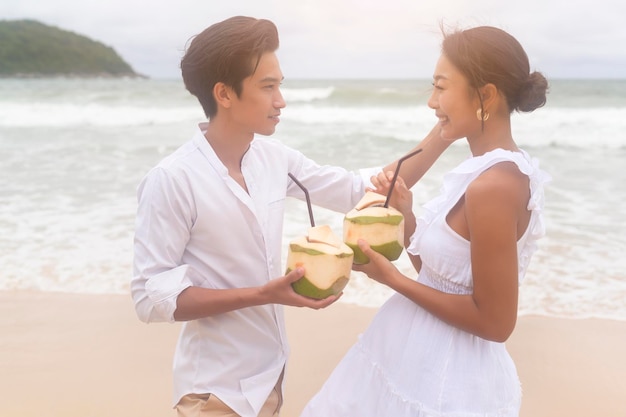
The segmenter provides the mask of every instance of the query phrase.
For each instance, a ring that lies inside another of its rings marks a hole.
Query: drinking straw
[[[421,148],[406,155],[399,159],[394,175],[391,182],[389,190],[383,207],[388,208],[389,203],[392,192],[399,173],[400,166],[404,160],[405,160],[413,156],[422,151],[422,149]]]
[[[301,188],[305,195],[306,200],[310,219],[311,227],[315,227],[314,216],[313,218],[312,208],[308,191],[291,173],[288,173],[288,176]]]

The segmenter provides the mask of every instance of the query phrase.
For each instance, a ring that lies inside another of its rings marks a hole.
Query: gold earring
[[[484,109],[479,108],[478,110],[477,108],[476,115],[477,119],[481,121],[486,121],[489,119],[489,115],[490,116],[488,112],[483,110]]]

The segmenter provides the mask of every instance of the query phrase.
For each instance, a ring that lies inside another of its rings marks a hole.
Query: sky
[[[509,1],[495,0],[106,0],[0,0],[0,20],[32,19],[86,36],[113,48],[135,71],[153,78],[180,78],[179,64],[188,40],[211,24],[235,15],[245,15],[272,20],[278,27],[281,45],[278,54],[285,77],[295,79],[359,78],[430,78],[438,57],[441,38],[440,26],[463,28],[481,25],[496,26],[514,35],[526,50],[532,69],[540,71],[549,78],[626,78],[626,3],[622,0],[571,0],[567,2],[544,0]]]

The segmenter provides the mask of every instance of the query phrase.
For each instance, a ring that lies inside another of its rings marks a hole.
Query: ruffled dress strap
[[[518,167],[520,171],[529,177],[530,185],[530,196],[527,208],[533,212],[525,237],[528,241],[534,241],[545,235],[545,227],[542,212],[544,204],[544,184],[552,179],[545,171],[540,169],[538,159],[530,157],[528,153],[523,150],[515,152],[498,148],[480,156],[468,158],[443,177],[443,184],[440,195],[422,206],[423,212],[418,218],[415,232],[410,239],[410,244],[406,251],[414,255],[419,255],[422,235],[429,225],[439,216],[445,216],[458,201],[465,192],[469,184],[483,172],[497,163],[507,161],[514,162]]]

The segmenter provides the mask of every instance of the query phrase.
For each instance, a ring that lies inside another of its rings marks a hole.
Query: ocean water
[[[190,138],[197,122],[204,119],[200,107],[177,80],[109,79],[0,79],[0,290],[25,290],[90,293],[127,293],[131,274],[133,229],[136,204],[135,189],[143,175],[162,158]],[[626,87],[626,80],[553,80],[546,106],[530,114],[513,115],[514,136],[519,145],[536,157],[553,178],[546,191],[547,235],[542,241],[520,290],[520,313],[576,318],[597,317],[626,320]],[[316,80],[286,80],[282,89],[288,104],[275,136],[323,164],[338,164],[350,169],[383,164],[403,154],[428,132],[435,121],[434,112],[425,105],[431,87],[429,80]],[[470,154],[465,141],[456,142],[414,189],[415,209],[439,192],[443,174]],[[355,272],[340,302],[379,307],[391,294],[390,290]],[[290,239],[305,232],[309,224],[305,202],[290,199],[285,222],[283,258]],[[329,224],[340,234],[343,215],[314,207],[316,224]],[[415,274],[404,254],[396,263],[407,275]]]

